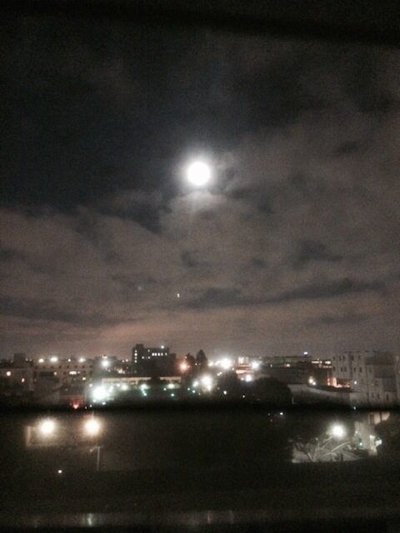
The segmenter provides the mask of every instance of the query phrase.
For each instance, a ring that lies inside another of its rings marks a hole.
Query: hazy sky
[[[23,18],[5,23],[1,33],[1,170],[2,190],[0,211],[1,323],[1,357],[24,350],[31,356],[39,353],[128,355],[133,343],[168,344],[179,353],[203,349],[209,354],[226,353],[275,354],[300,352],[329,353],[336,349],[399,348],[400,288],[400,78],[400,53],[395,50],[352,45],[288,41],[193,30],[171,30],[92,21]],[[193,190],[184,180],[185,163],[202,156],[213,166],[213,183],[205,190]]]

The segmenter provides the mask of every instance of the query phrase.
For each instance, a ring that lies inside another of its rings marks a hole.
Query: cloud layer
[[[1,332],[3,356],[22,349],[30,353],[115,353],[126,356],[134,342],[168,343],[179,352],[203,348],[211,353],[274,353],[306,349],[324,353],[350,347],[399,348],[400,288],[400,182],[398,178],[400,117],[398,71],[400,53],[359,47],[286,42],[204,33],[197,36],[147,35],[145,43],[141,32],[117,31],[107,38],[102,54],[92,31],[87,38],[80,27],[60,35],[46,25],[27,21],[16,29],[22,40],[17,57],[10,36],[2,67],[8,81],[6,107],[11,115],[18,108],[20,121],[12,121],[5,137],[5,200],[0,208]],[[215,181],[208,191],[191,191],[182,179],[182,164],[197,153],[205,153],[214,166]]]

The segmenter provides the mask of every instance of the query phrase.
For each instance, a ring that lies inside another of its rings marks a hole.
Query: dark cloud
[[[393,325],[399,317],[400,191],[398,176],[399,132],[399,52],[368,47],[283,41],[210,32],[154,30],[111,23],[26,19],[15,22],[4,35],[0,69],[5,81],[2,97],[4,120],[1,135],[3,192],[0,209],[2,319],[0,326],[3,350],[49,350],[62,338],[61,350],[79,349],[82,342],[89,352],[112,350],[126,354],[134,341],[172,342],[177,350],[195,350],[197,346],[263,353],[311,343],[329,352],[329,333],[348,342],[398,347],[398,333]],[[213,161],[214,181],[208,191],[196,191],[184,184],[182,168],[199,153]]]
[[[336,262],[342,260],[343,256],[334,253],[328,250],[326,245],[317,241],[307,240],[299,242],[299,250],[294,259],[293,263],[295,267],[302,267],[311,261],[321,261]]]
[[[310,324],[315,326],[328,325],[328,326],[333,325],[351,326],[359,323],[368,320],[368,315],[359,313],[347,313],[340,315],[323,315],[317,320]]]

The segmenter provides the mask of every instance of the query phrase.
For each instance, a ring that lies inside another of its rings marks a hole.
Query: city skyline
[[[202,348],[208,355],[252,353],[317,353],[322,356],[346,349],[399,350],[400,288],[400,182],[398,175],[400,87],[397,77],[399,51],[375,47],[272,39],[207,31],[129,28],[117,22],[48,20],[28,17],[15,21],[5,35],[0,71],[6,81],[2,98],[7,117],[1,134],[3,191],[0,208],[0,265],[2,278],[0,353],[114,354],[125,357],[135,342],[172,345],[178,354]],[[213,178],[202,188],[184,178],[187,164],[207,160]]]

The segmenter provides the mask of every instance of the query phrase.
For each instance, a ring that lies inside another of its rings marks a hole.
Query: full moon
[[[203,162],[199,161],[195,161],[188,166],[187,171],[187,178],[189,182],[193,185],[197,187],[201,187],[206,185],[210,181],[211,175],[211,171],[209,165]]]

